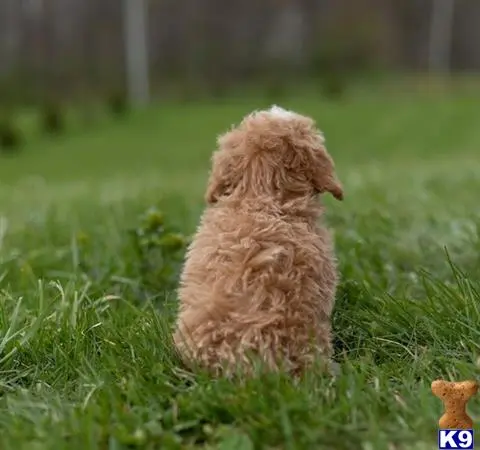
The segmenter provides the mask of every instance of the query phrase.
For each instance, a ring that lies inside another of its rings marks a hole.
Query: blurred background
[[[226,90],[251,83],[274,92],[287,83],[301,78],[318,79],[331,91],[342,90],[341,79],[390,72],[460,72],[480,70],[480,1],[470,0],[215,0],[0,0],[0,90],[2,104],[35,103],[127,95],[133,100],[143,103],[158,95],[180,96],[186,99],[201,95],[221,96]]]
[[[334,101],[341,99],[355,86],[367,84],[374,92],[384,80],[400,79],[421,80],[421,89],[438,85],[438,80],[461,79],[462,87],[476,79],[468,75],[480,70],[480,1],[470,0],[210,0],[0,0],[0,150],[18,148],[25,135],[34,128],[52,134],[66,130],[74,107],[77,123],[90,125],[107,112],[119,117],[133,106],[144,106],[157,100],[179,103],[238,99],[248,96],[258,108],[260,98],[269,103],[282,103],[285,93],[303,94],[303,98],[322,96]]]

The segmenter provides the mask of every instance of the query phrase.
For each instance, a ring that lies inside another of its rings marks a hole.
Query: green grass
[[[132,247],[129,230],[139,224],[141,214],[153,205],[162,209],[171,225],[188,235],[194,231],[203,206],[202,197],[215,136],[251,110],[268,104],[252,98],[218,104],[161,104],[116,122],[105,119],[87,131],[78,128],[56,139],[28,134],[29,143],[19,156],[0,158],[0,446],[1,450],[169,448],[268,449],[436,449],[436,425],[442,411],[441,402],[429,392],[434,378],[465,379],[478,377],[480,370],[480,225],[480,112],[476,96],[445,92],[433,94],[363,93],[340,103],[329,103],[310,95],[288,98],[281,104],[314,116],[323,130],[347,194],[343,204],[326,198],[329,225],[334,229],[342,277],[334,319],[336,357],[342,372],[334,382],[313,371],[298,383],[278,374],[234,383],[184,371],[171,349],[168,330],[175,308],[175,293],[143,287],[138,256]],[[470,401],[471,416],[480,420],[479,400]]]

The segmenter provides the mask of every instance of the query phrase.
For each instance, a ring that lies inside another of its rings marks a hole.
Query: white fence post
[[[432,4],[432,12],[430,24],[429,49],[429,70],[433,72],[437,71],[447,73],[450,71],[450,56],[453,30],[455,6],[455,0],[433,0]]]
[[[147,4],[147,0],[123,0],[124,6],[124,32],[127,85],[128,95],[131,102],[139,106],[146,105],[150,99],[148,48],[147,27],[147,16],[146,12]]]

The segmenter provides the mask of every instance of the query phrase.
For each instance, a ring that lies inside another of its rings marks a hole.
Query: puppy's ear
[[[218,138],[219,150],[214,153],[212,160],[212,168],[209,179],[205,196],[206,202],[210,204],[216,203],[220,197],[230,194],[239,182],[239,157],[235,150],[239,144],[238,137],[234,130]]]
[[[318,150],[316,150],[314,160],[314,173],[313,182],[315,190],[320,193],[328,192],[332,194],[336,199],[341,201],[344,197],[344,193],[342,184],[338,178],[335,169],[333,161],[327,151],[323,147]]]
[[[324,186],[324,191],[331,193],[337,200],[342,201],[344,198],[344,192],[343,187],[340,181],[339,181],[335,172],[332,172],[326,179]]]

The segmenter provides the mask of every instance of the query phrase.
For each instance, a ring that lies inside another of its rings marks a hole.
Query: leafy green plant
[[[184,254],[189,240],[185,235],[166,224],[164,214],[156,208],[151,208],[142,215],[139,225],[135,229],[131,230],[134,248],[138,259],[138,266],[140,281],[147,289],[155,289],[170,290],[176,287],[179,273]]]

